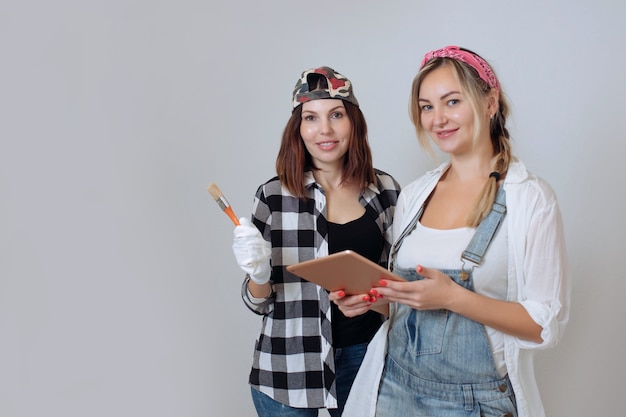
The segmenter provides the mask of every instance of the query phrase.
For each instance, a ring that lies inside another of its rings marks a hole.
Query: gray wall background
[[[515,149],[530,169],[547,179],[558,193],[565,222],[574,284],[571,322],[562,344],[539,355],[535,368],[549,416],[623,415],[622,380],[626,372],[623,329],[625,281],[623,274],[625,188],[621,169],[626,148],[624,132],[626,5],[610,0],[574,2],[564,0],[332,1],[58,0],[0,1],[0,416],[9,417],[190,416],[253,416],[247,381],[254,340],[261,321],[239,301],[241,275],[230,249],[233,226],[205,190],[208,184],[216,181],[240,216],[249,216],[255,187],[272,175],[282,129],[290,113],[290,94],[301,69],[328,64],[350,77],[368,121],[376,166],[393,174],[403,186],[434,165],[417,145],[407,110],[410,83],[425,52],[452,43],[476,50],[493,64],[513,105],[512,130]]]

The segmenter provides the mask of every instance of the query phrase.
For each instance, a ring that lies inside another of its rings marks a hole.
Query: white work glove
[[[240,225],[235,227],[234,232],[233,252],[241,269],[249,275],[251,280],[260,285],[268,283],[271,273],[270,259],[271,255],[271,245],[261,235],[258,229],[246,218],[242,217],[240,220]]]

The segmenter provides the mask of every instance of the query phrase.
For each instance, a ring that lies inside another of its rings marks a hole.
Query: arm
[[[502,332],[519,338],[537,343],[543,342],[541,335],[542,331],[542,327],[533,320],[527,311],[520,303],[493,299],[476,293],[459,286],[458,285],[457,295],[452,297],[450,304],[450,310]]]
[[[389,280],[380,281],[384,286],[375,289],[387,300],[404,304],[418,310],[446,309],[503,332],[520,338],[536,342],[541,342],[541,327],[535,323],[524,308],[518,303],[498,300],[487,297],[466,289],[452,281],[449,277],[436,269],[418,266],[417,270],[420,275],[425,276],[424,280],[409,282],[396,282]]]
[[[509,283],[515,290],[516,298],[509,301],[498,300],[474,293],[455,284],[449,277],[434,269],[424,268],[419,273],[428,279],[407,283],[385,281],[385,287],[376,289],[389,301],[396,301],[417,309],[434,309],[443,308],[455,312],[517,338],[525,348],[545,347],[554,344],[559,339],[568,316],[569,292],[567,280],[565,251],[562,224],[556,200],[549,189],[536,188],[539,192],[533,191],[506,195],[516,195],[507,216],[511,215],[509,232],[513,247],[512,256],[509,260],[515,271],[509,278]]]
[[[255,297],[248,288],[250,280],[249,276],[246,276],[243,282],[241,293],[242,299],[247,308],[256,314],[261,315],[267,315],[272,312],[274,307],[275,293],[271,285],[269,285],[269,295],[259,297]]]
[[[534,205],[523,207],[526,212],[530,213],[527,225],[523,242],[516,246],[515,263],[516,268],[517,300],[524,307],[535,322],[542,327],[542,337],[543,341],[542,345],[523,344],[523,348],[543,348],[555,345],[560,340],[569,317],[570,284],[562,219],[555,196],[548,187],[546,193],[540,197]]]
[[[268,298],[271,294],[271,286],[269,281],[265,283],[261,284],[256,283],[252,280],[248,280],[248,284],[247,286],[251,296],[257,298]]]
[[[270,211],[265,201],[262,185],[255,195],[252,223],[243,217],[240,221],[241,225],[236,227],[234,233],[233,251],[241,268],[246,274],[242,290],[242,297],[245,304],[254,312],[258,314],[268,314],[272,309],[274,295],[270,281],[271,273],[271,248],[269,226]]]

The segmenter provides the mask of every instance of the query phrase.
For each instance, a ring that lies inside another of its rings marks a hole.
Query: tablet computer
[[[317,284],[330,291],[343,290],[348,294],[367,294],[372,287],[377,286],[381,278],[403,281],[405,280],[379,265],[351,250],[346,250],[323,257],[287,266],[288,271],[306,280]]]

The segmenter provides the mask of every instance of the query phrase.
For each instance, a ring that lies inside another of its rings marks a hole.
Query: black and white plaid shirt
[[[328,255],[328,241],[325,193],[309,171],[306,177],[306,187],[309,194],[306,201],[294,197],[282,187],[276,176],[258,188],[254,201],[252,220],[266,240],[270,241],[272,246],[272,271],[273,293],[266,299],[252,299],[247,289],[248,277],[243,281],[242,296],[245,303],[252,311],[263,316],[262,328],[256,343],[249,382],[254,387],[279,402],[298,408],[336,408],[334,352],[332,347],[331,308],[326,290],[312,283],[304,281],[286,270],[285,266]],[[400,187],[393,177],[376,169],[377,183],[369,186],[360,196],[360,202],[376,222],[384,236],[385,243],[379,263],[386,268],[391,242],[391,225]]]

